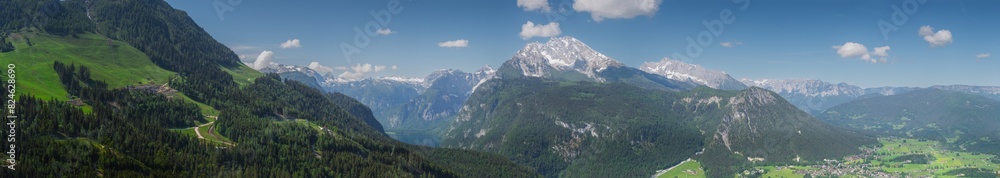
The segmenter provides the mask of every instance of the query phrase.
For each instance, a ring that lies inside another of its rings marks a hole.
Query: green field
[[[805,176],[803,175],[795,174],[795,171],[800,170],[812,169],[813,168],[803,167],[782,167],[782,170],[777,170],[778,167],[771,166],[769,167],[761,167],[759,168],[765,170],[765,173],[760,177],[781,178],[801,178]]]
[[[9,63],[16,65],[18,84],[18,92],[22,94],[30,94],[45,100],[52,99],[63,101],[68,100],[68,94],[63,88],[53,68],[53,62],[58,61],[68,64],[84,65],[91,69],[91,74],[94,79],[105,81],[110,87],[115,88],[150,83],[163,84],[175,73],[158,67],[142,52],[123,42],[117,41],[111,41],[111,46],[106,38],[96,34],[82,34],[75,37],[61,37],[35,32],[29,28],[16,33],[11,34],[8,40],[14,44],[16,51],[0,54],[5,66]],[[30,41],[32,45],[28,46],[26,41]]]
[[[234,81],[242,86],[249,84],[256,78],[265,75],[258,71],[244,65],[240,65],[235,67],[230,68],[222,67],[222,70],[228,73],[233,76]]]
[[[195,132],[195,127],[190,127],[192,128],[173,129],[169,129],[172,131],[178,132],[185,135],[197,138],[197,134]]]
[[[703,178],[707,176],[702,168],[702,166],[699,161],[694,160],[690,160],[681,163],[681,164],[676,166],[664,173],[658,176],[658,178]]]
[[[925,176],[944,177],[950,175],[945,175],[948,171],[965,168],[982,168],[996,170],[998,165],[989,161],[994,155],[970,153],[946,150],[940,147],[938,142],[930,141],[922,141],[914,139],[883,139],[882,142],[884,146],[875,153],[888,155],[881,159],[872,161],[872,165],[881,167],[884,171],[895,174],[899,174],[906,173],[912,176],[921,177]],[[929,155],[935,159],[926,164],[909,164],[891,161],[896,158],[908,155]]]
[[[319,125],[314,124],[311,122],[307,120],[303,119],[296,119],[295,122],[303,125],[317,130],[318,131],[322,131],[322,130]]]
[[[34,96],[44,100],[53,99],[64,101],[69,99],[68,94],[60,82],[53,68],[53,62],[58,61],[68,64],[83,65],[91,69],[91,74],[94,79],[104,81],[112,88],[118,88],[131,85],[150,84],[165,84],[175,73],[158,67],[142,52],[123,42],[117,41],[111,41],[110,47],[107,39],[97,34],[82,34],[75,37],[66,37],[54,36],[44,33],[39,33],[31,29],[26,29],[17,33],[13,33],[8,39],[15,45],[16,51],[0,54],[0,59],[7,64],[15,64],[18,78],[18,93]],[[179,92],[173,95],[199,106],[203,115],[219,115],[218,111],[210,106],[193,100]],[[253,78],[263,75],[245,66],[241,66],[231,70],[223,68],[236,76]],[[81,107],[86,112],[90,113],[90,106],[85,105]],[[28,41],[32,42],[31,46],[26,45]]]
[[[200,102],[195,101],[187,96],[180,92],[178,92],[174,94],[175,96],[185,100],[186,101],[196,104],[199,108],[203,116],[217,116],[220,114],[219,111],[212,107]],[[208,122],[213,122],[215,118],[209,118]]]
[[[914,139],[888,138],[881,138],[880,142],[882,146],[874,149],[869,153],[848,157],[837,162],[827,164],[841,164],[837,167],[847,167],[847,169],[862,170],[869,173],[883,173],[887,175],[902,175],[914,177],[959,177],[957,173],[950,171],[957,171],[975,169],[982,169],[988,172],[995,172],[1000,169],[1000,165],[990,161],[995,155],[955,151],[944,148],[939,142]],[[803,177],[806,172],[823,172],[819,165],[795,165],[797,166],[785,167],[779,171],[777,166],[760,166],[755,169],[765,171],[760,177]],[[871,177],[875,175],[848,173],[839,177]]]

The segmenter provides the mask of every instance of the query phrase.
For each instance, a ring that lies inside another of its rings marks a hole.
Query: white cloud
[[[337,77],[349,80],[359,80],[363,78],[365,74],[370,73],[373,69],[373,68],[371,64],[356,64],[356,65],[349,68],[352,70],[345,71]]]
[[[875,47],[871,53],[873,55],[877,56],[884,57],[888,56],[888,52],[891,48],[888,46],[885,46],[881,47]]]
[[[390,30],[392,29],[386,28],[384,29],[378,29],[376,32],[377,34],[382,35],[388,35],[396,33],[397,32]]]
[[[991,57],[991,53],[980,53],[982,54],[978,54],[976,55],[977,61],[978,61],[985,58],[989,58]]]
[[[655,14],[658,10],[662,0],[619,0],[615,1],[607,0],[576,0],[573,4],[574,11],[583,12],[590,12],[593,20],[599,22],[605,19],[613,19],[620,18],[624,19],[633,18],[637,16],[644,15],[651,16]]]
[[[867,49],[863,44],[851,42],[848,42],[843,45],[839,46],[835,46],[832,48],[837,49],[837,53],[843,58],[856,57],[858,57],[869,54],[868,53]]]
[[[551,8],[547,0],[517,0],[517,6],[522,8],[526,11],[542,10],[543,12],[547,12],[551,11]]]
[[[364,77],[364,73],[360,73],[348,71],[346,71],[337,76],[340,78],[352,81],[359,80],[363,78]]]
[[[318,62],[314,61],[315,62],[311,62],[308,67],[309,68],[316,71],[322,73],[320,74],[325,74],[333,72],[334,69],[323,65]]]
[[[397,70],[398,68],[398,66],[394,65],[392,66],[391,67],[392,70]]]
[[[333,69],[338,70],[348,70],[349,68],[345,66],[336,66],[334,67],[333,68]]]
[[[369,64],[365,63],[367,64],[357,64],[350,68],[356,72],[364,73],[368,73],[372,71],[373,69],[373,65]]]
[[[919,35],[924,37],[924,40],[930,43],[931,47],[935,47],[944,46],[953,42],[952,33],[948,30],[940,30],[934,33],[934,30],[930,25],[926,25],[921,27],[918,33]]]
[[[274,57],[274,53],[271,51],[263,51],[257,58],[252,67],[257,70],[269,67],[273,67],[276,66],[273,62]]]
[[[344,70],[348,70],[337,76],[340,78],[352,81],[357,80],[363,79],[366,74],[374,72],[376,73],[383,71],[391,67],[383,65],[375,65],[366,63],[364,64],[356,64],[349,69],[346,67],[340,66],[333,68],[339,70],[343,69]],[[394,70],[398,67],[392,65],[392,70]]]
[[[724,47],[728,47],[731,48],[736,46],[743,45],[743,43],[739,41],[727,41],[725,42],[721,42],[720,45]]]
[[[561,29],[560,31],[559,23],[555,22],[551,22],[545,25],[537,25],[530,21],[528,21],[522,26],[522,30],[519,34],[521,38],[526,40],[535,37],[553,37],[561,34]]]
[[[285,49],[292,48],[297,48],[301,47],[300,40],[298,39],[290,39],[280,45],[282,49],[283,48]]]
[[[458,48],[463,48],[468,47],[468,41],[463,39],[458,39],[460,40],[447,41],[439,43],[438,44],[439,47]]]
[[[918,34],[921,36],[926,36],[934,34],[932,26],[926,25],[921,27],[920,28]]]
[[[857,57],[865,61],[872,63],[886,63],[889,55],[888,51],[892,48],[888,46],[876,47],[870,53],[867,48],[863,44],[852,42],[848,42],[843,45],[837,46],[833,46],[833,49],[836,49],[841,58],[852,58]]]

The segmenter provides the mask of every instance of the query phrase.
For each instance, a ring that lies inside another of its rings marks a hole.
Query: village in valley
[[[815,161],[803,160],[798,165],[777,165],[757,166],[753,169],[740,171],[735,177],[790,178],[815,177],[855,177],[878,178],[917,177],[994,177],[1000,173],[1000,157],[993,155],[951,150],[942,146],[938,141],[902,138],[879,138],[880,146],[861,148],[862,154],[848,156],[838,160],[828,159]],[[695,178],[707,176],[698,161],[690,159],[668,169],[660,171],[654,177],[666,178],[679,177]]]
[[[762,166],[753,171],[745,171],[745,177],[796,177],[835,177],[981,177],[985,175],[997,176],[1000,170],[1000,158],[994,155],[974,153],[962,151],[949,150],[936,141],[900,138],[880,138],[881,147],[862,148],[863,154],[848,156],[841,160],[834,160],[826,159],[811,165]]]

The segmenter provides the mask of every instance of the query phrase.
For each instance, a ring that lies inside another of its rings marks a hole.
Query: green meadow
[[[701,164],[695,160],[691,160],[684,162],[677,166],[673,168],[658,176],[658,178],[705,178],[706,176]]]
[[[881,172],[889,175],[915,177],[966,177],[971,175],[992,174],[1000,169],[1000,165],[991,161],[995,155],[949,150],[936,141],[896,138],[881,138],[880,142],[882,146],[875,148],[873,152],[859,155],[860,159],[840,160],[844,167],[858,168],[873,172]],[[820,165],[795,165],[791,166],[783,166],[781,171],[778,166],[760,166],[755,169],[764,170],[760,177],[780,177],[793,178],[806,176],[801,172],[821,170]],[[875,175],[865,175],[845,174],[838,177],[871,177]]]
[[[113,88],[152,83],[163,84],[176,74],[158,67],[142,52],[125,43],[118,41],[110,41],[100,35],[90,34],[62,37],[36,32],[30,28],[16,33],[11,34],[8,40],[14,44],[16,50],[8,53],[0,53],[0,59],[3,59],[3,65],[12,64],[16,65],[18,93],[23,94],[30,94],[45,100],[54,99],[62,101],[69,100],[68,94],[63,88],[53,68],[53,62],[58,61],[68,64],[84,65],[91,69],[92,78],[104,81]],[[27,45],[30,40],[31,46]]]

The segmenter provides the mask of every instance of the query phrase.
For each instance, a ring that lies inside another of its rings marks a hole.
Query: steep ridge
[[[819,161],[824,159],[859,153],[858,147],[865,145],[874,144],[875,140],[860,134],[833,127],[822,122],[795,107],[783,99],[776,93],[757,87],[752,87],[727,98],[720,98],[725,101],[723,114],[714,129],[715,131],[706,145],[706,151],[698,157],[711,169],[723,170],[734,168],[733,161],[768,162],[779,162]],[[719,101],[720,99],[699,97],[684,100],[689,101]]]
[[[502,78],[511,78],[534,77],[571,81],[616,82],[623,82],[646,88],[673,90],[685,90],[693,88],[697,84],[674,80],[626,66],[622,63],[596,51],[573,37],[553,37],[546,43],[533,42],[528,44],[502,65],[497,71],[497,77]]]
[[[818,80],[800,79],[770,80],[758,80],[742,79],[741,81],[750,86],[754,86],[764,88],[776,92],[797,107],[802,110],[814,115],[826,110],[834,106],[850,101],[867,94],[866,90],[860,87],[843,83],[835,84]]]
[[[399,112],[402,106],[409,102],[413,98],[418,96],[427,88],[423,86],[423,79],[407,80],[401,80],[389,78],[371,78],[356,81],[344,82],[334,82],[330,80],[323,84],[325,91],[342,93],[360,101],[372,109],[375,116],[386,129],[398,127],[400,123],[400,119]]]
[[[424,80],[430,82],[429,86],[423,93],[413,98],[407,103],[401,107],[399,115],[398,126],[392,127],[392,129],[413,132],[428,133],[432,135],[440,135],[438,131],[434,131],[450,124],[454,117],[458,112],[462,105],[474,91],[475,88],[484,81],[494,77],[494,71],[488,66],[473,73],[468,73],[457,70],[441,70],[433,73]]]
[[[448,124],[469,96],[482,83],[495,77],[496,70],[489,66],[470,73],[452,69],[447,69],[436,71],[421,79],[414,79],[398,77],[390,77],[372,78],[354,81],[349,81],[338,79],[329,79],[324,83],[326,91],[339,92],[357,98],[367,105],[372,106],[376,116],[386,129],[393,132],[417,133],[435,135],[434,130]]]
[[[569,36],[552,38],[547,43],[529,43],[521,50],[516,53],[513,58],[503,65],[508,66],[519,71],[521,76],[540,77],[547,77],[562,78],[576,80],[585,80],[602,81],[606,80],[597,74],[602,71],[611,67],[621,67],[625,64],[599,53],[575,38]]]
[[[456,120],[449,128],[442,143],[442,147],[449,147],[496,152],[517,162],[534,168],[545,176],[642,176],[693,156],[706,163],[711,174],[715,176],[729,175],[752,160],[771,163],[792,162],[797,157],[804,161],[818,161],[824,158],[833,158],[859,152],[858,146],[874,143],[872,139],[826,125],[794,107],[772,92],[757,87],[735,92],[719,90],[704,87],[682,92],[640,88],[626,83],[575,82],[533,78],[488,80],[466,103]],[[703,147],[704,152],[696,154]]]
[[[742,82],[733,78],[724,72],[704,68],[700,66],[666,58],[665,58],[657,62],[646,62],[639,68],[643,71],[663,76],[673,80],[686,81],[700,85],[704,85],[712,88],[726,90],[740,90],[748,88]]]
[[[530,166],[548,177],[564,176],[629,177],[645,176],[662,166],[679,162],[694,154],[700,146],[703,139],[694,127],[686,127],[681,114],[675,114],[669,111],[671,100],[678,100],[677,93],[661,92],[657,90],[647,90],[623,83],[606,83],[555,81],[533,78],[491,80],[481,85],[479,90],[466,102],[456,120],[447,130],[442,147],[458,148],[487,151],[501,154],[518,163]]]

